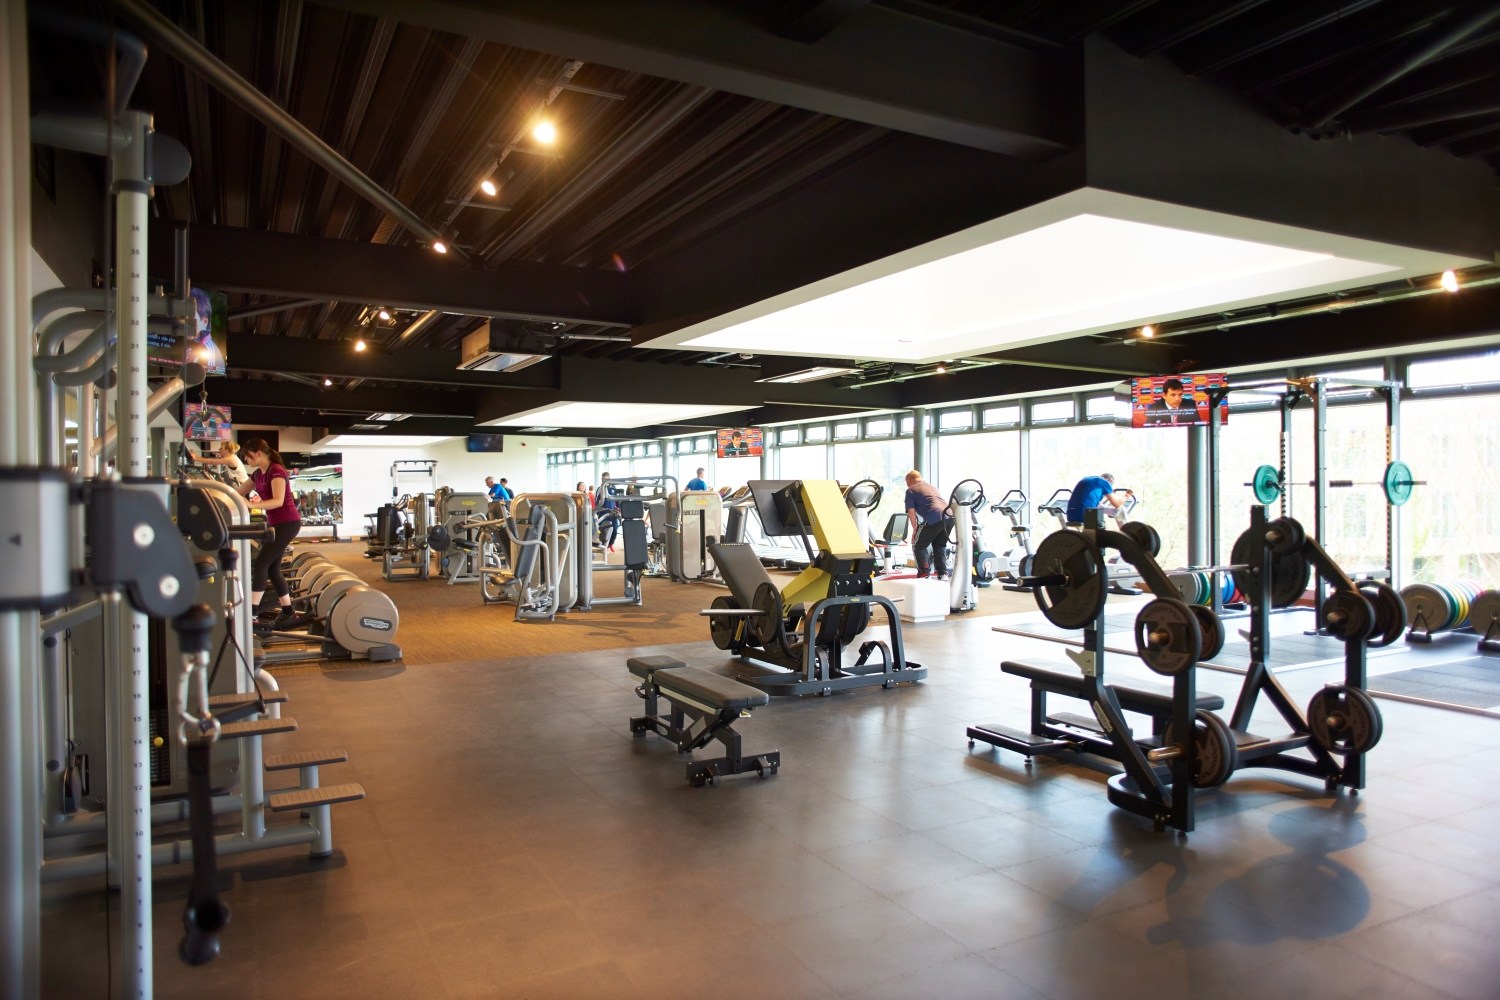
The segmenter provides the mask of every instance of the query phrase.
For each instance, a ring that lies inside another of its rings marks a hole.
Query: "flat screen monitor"
[[[467,438],[467,451],[471,453],[491,453],[502,452],[504,435],[497,433],[470,433]]]
[[[761,457],[763,448],[763,438],[761,428],[721,428],[716,432],[717,444],[717,458]]]
[[[1208,390],[1227,386],[1227,375],[1221,373],[1149,376],[1134,378],[1116,388],[1118,424],[1135,427],[1206,426],[1209,420]],[[1227,424],[1228,400],[1221,397],[1218,408],[1220,426]]]
[[[230,406],[188,402],[184,404],[183,423],[185,440],[226,442],[232,439],[233,426]]]

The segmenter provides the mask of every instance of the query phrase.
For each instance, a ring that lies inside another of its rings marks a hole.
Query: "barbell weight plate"
[[[1262,465],[1256,469],[1251,482],[1252,489],[1256,500],[1263,505],[1268,505],[1276,501],[1282,493],[1282,477],[1280,473],[1275,467],[1268,465]]]
[[[1410,467],[1398,460],[1390,463],[1385,470],[1382,482],[1385,495],[1389,503],[1394,506],[1403,506],[1410,500],[1415,483]]]
[[[1255,600],[1259,593],[1259,568],[1262,564],[1263,544],[1260,535],[1251,528],[1242,533],[1236,540],[1231,548],[1230,563],[1238,567],[1230,573],[1237,589],[1246,596],[1247,600]]]
[[[1147,523],[1131,521],[1120,527],[1121,532],[1134,541],[1153,558],[1159,554],[1161,546],[1161,538],[1158,532]]]
[[[1142,659],[1154,672],[1167,676],[1173,676],[1191,668],[1200,661],[1203,647],[1202,630],[1191,606],[1182,601],[1168,597],[1154,599],[1141,608],[1136,618],[1135,627],[1137,650]]]
[[[1364,690],[1344,685],[1330,685],[1315,693],[1309,702],[1308,715],[1309,732],[1314,743],[1326,751],[1340,754],[1368,752],[1378,743],[1383,732],[1383,720],[1378,706]]]
[[[1500,625],[1500,590],[1491,589],[1483,591],[1477,595],[1471,603],[1468,623],[1483,638],[1491,627]]]
[[[731,650],[736,633],[741,623],[735,617],[724,615],[716,616],[710,615],[709,624],[711,639],[719,650]],[[732,598],[721,595],[714,598],[711,604],[711,609],[718,610],[733,609],[737,607]]]
[[[1200,656],[1201,661],[1210,661],[1222,651],[1226,636],[1223,623],[1213,612],[1211,606],[1195,605],[1190,608],[1199,623],[1202,645]]]
[[[1394,588],[1380,581],[1364,581],[1359,586],[1359,590],[1371,604],[1375,617],[1368,645],[1376,648],[1387,646],[1399,639],[1405,630],[1407,622],[1406,607],[1399,594]]]
[[[1322,605],[1322,619],[1318,625],[1345,642],[1366,642],[1375,622],[1375,614],[1369,602],[1359,593],[1341,590],[1329,595]]]
[[[1033,567],[1036,577],[1064,576],[1067,580],[1059,584],[1035,587],[1033,593],[1038,606],[1048,620],[1059,628],[1080,629],[1095,621],[1103,609],[1107,596],[1108,584],[1106,567],[1098,548],[1089,537],[1078,531],[1060,530],[1052,533],[1043,540],[1034,556]]]
[[[1283,554],[1300,550],[1305,542],[1305,531],[1299,522],[1291,517],[1274,519],[1266,525],[1267,541],[1274,553]]]
[[[1430,584],[1418,583],[1409,585],[1401,590],[1401,596],[1406,609],[1407,622],[1414,628],[1420,627],[1433,632],[1446,628],[1450,609],[1446,598],[1439,588]]]
[[[775,639],[783,624],[783,619],[781,595],[773,583],[765,581],[758,586],[752,602],[752,608],[762,613],[747,619],[747,627],[752,637],[763,646],[767,645]]]
[[[1238,765],[1237,743],[1232,730],[1222,718],[1207,710],[1198,710],[1195,716],[1194,730],[1195,758],[1192,779],[1195,788],[1204,789],[1219,787],[1227,781]],[[1163,746],[1178,745],[1170,722],[1163,733]]]
[[[1184,602],[1192,603],[1196,587],[1196,581],[1192,572],[1168,575],[1168,579],[1174,586]]]

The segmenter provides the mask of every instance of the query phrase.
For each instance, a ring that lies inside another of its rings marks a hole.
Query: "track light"
[[[545,145],[551,145],[556,139],[556,129],[552,122],[544,119],[538,122],[532,130],[532,137],[538,142]]]
[[[937,374],[945,374],[947,371],[947,367],[946,363],[938,363],[934,369]]]
[[[323,386],[326,388],[332,386],[332,381],[330,377],[325,377],[323,381]]]
[[[431,244],[431,249],[438,254],[447,254],[448,248],[446,242],[441,239],[436,239]]]
[[[378,317],[381,321],[388,322],[391,320],[392,316],[388,309],[381,307],[377,313]]]
[[[1147,324],[1140,328],[1140,337],[1148,339],[1155,337],[1156,330],[1153,325]]]
[[[484,195],[493,198],[498,194],[498,188],[492,179],[486,178],[480,182],[480,189]]]
[[[363,352],[367,349],[367,345],[364,339],[361,337],[355,339],[354,346],[354,350],[357,352]]]
[[[1456,274],[1453,270],[1445,270],[1442,274],[1440,280],[1440,286],[1445,290],[1451,293],[1456,292],[1460,286],[1458,278]]]

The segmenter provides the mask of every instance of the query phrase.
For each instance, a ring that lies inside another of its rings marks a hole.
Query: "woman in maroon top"
[[[258,606],[269,579],[277,592],[279,607],[277,616],[271,624],[273,628],[284,627],[294,619],[290,609],[290,589],[281,569],[282,558],[288,546],[300,529],[300,515],[290,486],[289,475],[279,454],[263,439],[252,439],[241,444],[240,456],[250,471],[250,479],[236,487],[242,494],[248,496],[252,490],[261,497],[257,505],[265,510],[267,527],[273,531],[274,538],[262,543],[254,560],[252,576],[252,604]]]

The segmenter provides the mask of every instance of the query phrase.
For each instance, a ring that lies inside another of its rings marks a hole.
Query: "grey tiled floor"
[[[324,779],[363,781],[370,799],[336,809],[337,856],[316,864],[297,848],[227,859],[223,884],[235,913],[216,963],[189,970],[174,957],[187,869],[165,869],[157,879],[157,996],[289,997],[724,997],[1247,998],[1279,997],[1484,998],[1500,997],[1500,849],[1500,721],[1384,701],[1385,739],[1371,755],[1369,787],[1358,796],[1326,797],[1320,782],[1251,769],[1199,800],[1197,831],[1181,840],[1106,802],[1103,769],[966,747],[965,725],[984,721],[1026,725],[1027,686],[997,669],[1004,657],[1061,659],[1060,647],[990,632],[991,618],[907,628],[910,655],[932,669],[922,685],[771,704],[740,725],[748,750],[780,748],[785,765],[775,778],[736,777],[708,790],[688,787],[675,751],[659,738],[632,739],[625,721],[638,710],[623,651],[289,676],[284,683],[302,728],[269,748],[347,746],[353,760]],[[107,898],[94,884],[47,887],[43,958],[47,997],[106,996]],[[707,642],[659,647],[695,664],[723,670],[729,662]],[[1282,676],[1299,702],[1338,671],[1315,668]],[[1203,670],[1199,687],[1234,698],[1239,677]],[[1150,677],[1141,665],[1111,657],[1113,676]]]

